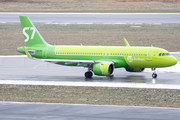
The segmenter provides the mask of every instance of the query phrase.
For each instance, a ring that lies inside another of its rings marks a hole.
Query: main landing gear
[[[85,77],[88,78],[92,78],[93,74],[91,71],[87,71],[85,74]]]
[[[93,72],[93,65],[92,64],[88,64],[87,67],[88,67],[88,71],[84,74],[86,78],[92,78],[93,74],[92,70]]]
[[[157,68],[151,68],[152,72],[153,70],[152,78],[157,78],[156,69]]]

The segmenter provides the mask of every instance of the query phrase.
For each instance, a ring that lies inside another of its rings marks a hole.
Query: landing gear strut
[[[157,78],[156,69],[154,68],[152,68],[153,74],[152,73],[152,78]]]
[[[93,74],[92,72],[93,68],[92,70],[93,66],[92,64],[88,64],[87,67],[88,67],[88,71],[84,74],[86,78],[92,78]]]

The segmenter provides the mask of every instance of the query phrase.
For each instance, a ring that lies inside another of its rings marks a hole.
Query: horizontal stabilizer
[[[28,58],[32,58],[32,57],[29,52],[24,48],[26,47],[23,47],[24,50]]]

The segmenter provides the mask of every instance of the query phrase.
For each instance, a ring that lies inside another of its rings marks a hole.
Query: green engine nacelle
[[[138,68],[126,67],[126,69],[125,67],[126,71],[131,72],[143,72],[145,68]]]
[[[101,63],[95,64],[93,66],[93,71],[95,75],[106,76],[112,76],[114,69],[114,64],[112,63],[107,63],[109,62],[105,63]]]

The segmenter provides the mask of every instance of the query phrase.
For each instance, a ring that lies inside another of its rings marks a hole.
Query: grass
[[[55,44],[58,45],[80,45],[81,43],[84,45],[96,45],[119,46],[124,46],[124,43],[123,38],[125,37],[132,46],[150,46],[152,45],[156,47],[160,47],[168,50],[169,51],[180,51],[180,44],[179,40],[180,36],[180,25],[178,24],[156,25],[139,25],[142,27],[130,27],[136,25],[104,25],[100,24],[88,25],[75,25],[71,24],[69,25],[47,24],[35,24],[35,25],[45,40],[49,43],[53,45]],[[11,51],[3,50],[4,49],[15,49],[18,47],[25,46],[24,40],[21,27],[20,24],[2,24],[1,22],[0,27],[0,55],[5,55],[20,54],[15,51]]]
[[[144,106],[169,107],[173,107],[180,108],[180,90],[176,90],[154,89],[148,89],[126,88],[117,88],[95,87],[82,87],[60,86],[41,86],[21,85],[0,85],[0,101],[10,101],[37,102],[60,103],[93,104],[98,104],[115,105],[119,105],[140,106]]]
[[[150,0],[152,1],[146,0],[97,0],[49,0],[45,0],[47,1],[41,0],[2,0],[0,3],[0,12],[66,12],[83,12],[87,13],[91,12],[95,13],[98,12],[107,13],[111,12],[116,13],[134,13],[138,12],[143,13],[155,13],[159,12],[164,13],[168,12],[169,13],[176,12],[180,12],[180,1],[176,0],[168,0],[168,2],[167,2],[163,0]]]

